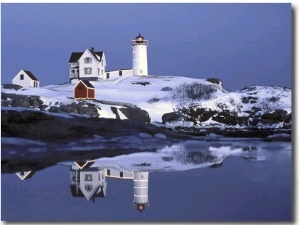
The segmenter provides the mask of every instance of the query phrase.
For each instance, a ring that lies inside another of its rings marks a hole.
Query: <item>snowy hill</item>
[[[291,128],[291,89],[282,87],[268,86],[250,86],[238,91],[232,92],[226,91],[218,79],[194,79],[185,77],[169,76],[131,76],[129,77],[122,77],[112,80],[104,80],[91,82],[95,89],[96,100],[77,101],[73,99],[74,84],[51,85],[42,87],[38,89],[32,88],[22,88],[18,90],[9,89],[2,85],[2,106],[17,106],[35,108],[52,112],[65,112],[84,113],[103,118],[114,118],[127,119],[129,114],[133,114],[137,111],[129,112],[123,108],[136,108],[149,115],[149,121],[156,124],[160,123],[169,128],[182,127],[206,128],[211,127],[217,127],[222,128],[227,127],[234,128],[248,127]],[[24,99],[22,104],[17,104],[14,94],[18,96],[39,96],[40,103],[24,105]],[[82,110],[85,107],[93,107],[93,113]],[[75,110],[71,106],[77,107]],[[78,108],[79,102],[81,109]]]

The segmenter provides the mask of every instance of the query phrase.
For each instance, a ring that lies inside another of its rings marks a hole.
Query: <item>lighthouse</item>
[[[133,75],[146,76],[148,75],[147,53],[148,41],[143,39],[145,38],[139,34],[135,39],[131,41],[132,50],[133,62]]]
[[[137,207],[137,211],[138,209],[141,213],[144,209],[145,211],[146,206],[149,206],[148,195],[148,178],[149,172],[134,171],[134,180],[133,178],[134,185],[134,199],[132,205]]]

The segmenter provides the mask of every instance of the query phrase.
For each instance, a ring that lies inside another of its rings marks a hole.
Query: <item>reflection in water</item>
[[[154,171],[164,171],[185,170],[203,167],[218,168],[223,166],[224,159],[231,155],[238,156],[250,161],[257,161],[265,158],[262,149],[254,145],[250,145],[247,143],[240,143],[234,146],[228,144],[218,146],[211,143],[206,146],[199,146],[199,142],[189,142],[187,143],[168,146],[156,152],[149,152],[137,153],[109,158],[102,158],[90,160],[75,161],[71,163],[62,164],[69,166],[70,172],[70,189],[73,197],[84,197],[89,201],[95,202],[96,198],[102,198],[106,196],[108,179],[128,179],[133,181],[133,199],[132,206],[136,207],[141,212],[145,210],[149,205],[148,193],[149,179],[149,172]],[[34,169],[31,171],[22,171],[15,174],[22,180],[30,179],[35,173]]]
[[[149,174],[148,172],[144,172],[138,171],[140,172],[134,172],[134,180],[133,178],[134,184],[134,199],[132,204],[137,206],[137,208],[140,212],[144,211],[146,206],[149,206],[148,195],[148,183],[149,177],[148,179]]]
[[[209,142],[191,141],[180,144],[167,146],[154,152],[141,152],[111,157],[85,156],[79,158],[81,154],[77,154],[75,159],[71,161],[64,161],[46,170],[30,167],[18,167],[16,174],[2,174],[2,219],[10,221],[122,221],[185,221],[261,221],[290,220],[292,207],[291,170],[291,143],[250,141],[242,140],[237,141],[225,140],[221,142]],[[151,187],[149,182],[151,178]]]
[[[96,167],[80,169],[75,164],[70,167],[70,186],[71,192],[73,197],[84,197],[88,200],[92,200],[94,203],[96,197],[105,197],[107,184],[104,173],[104,170],[100,168],[94,168]]]
[[[129,171],[119,166],[110,166],[105,168],[97,167],[90,167],[96,160],[91,160],[84,162],[74,162],[70,167],[70,186],[71,192],[73,197],[84,197],[88,200],[92,200],[94,203],[96,197],[105,197],[106,193],[107,185],[106,178],[129,179],[133,180],[133,201],[132,205],[135,206],[141,213],[147,207],[149,206],[148,195],[148,187],[149,173],[142,171]]]
[[[35,171],[22,171],[15,174],[22,180],[29,179],[35,174]]]
[[[237,155],[242,157],[247,160],[256,161],[258,150],[255,146],[231,147],[233,146],[220,146],[216,147],[208,146],[207,150],[200,150],[197,144],[190,141],[189,148],[182,144],[167,147],[155,153],[138,153],[109,158],[102,158],[90,160],[75,161],[71,164],[68,164],[70,169],[70,189],[73,197],[84,197],[89,201],[95,202],[96,198],[102,198],[106,196],[107,184],[107,178],[109,178],[133,180],[133,199],[132,206],[136,207],[141,212],[149,206],[148,193],[149,175],[149,171],[166,170],[182,170],[195,168],[204,166],[208,166],[212,168],[217,168],[223,166],[223,160],[230,155]],[[35,173],[35,171],[23,171],[16,173],[21,180],[30,179]]]
[[[129,171],[119,166],[111,166],[106,168],[94,167],[90,167],[96,160],[88,160],[86,161],[75,161],[70,167],[70,187],[71,193],[73,197],[85,197],[89,201],[91,200],[94,204],[96,197],[105,197],[106,193],[107,185],[106,178],[129,179],[133,180],[133,200],[132,205],[135,206],[141,212],[147,208],[145,207],[149,207],[148,193],[148,189],[149,173],[144,171]],[[30,179],[35,173],[35,171],[17,172],[16,174],[21,180]]]

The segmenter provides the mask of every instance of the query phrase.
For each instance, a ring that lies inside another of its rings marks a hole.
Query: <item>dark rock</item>
[[[2,88],[7,89],[19,90],[22,89],[22,86],[14,84],[4,84],[3,83]]]
[[[210,166],[208,167],[213,168],[218,168],[223,167],[223,160],[221,163],[217,163],[213,164]]]
[[[19,95],[15,94],[7,93],[2,92],[1,95],[2,95],[1,98],[2,99],[1,104],[3,106],[22,107],[29,108],[37,108],[42,110],[43,109],[47,107],[44,103],[40,98],[39,96],[32,95],[26,96],[28,95]]]
[[[183,114],[187,121],[191,121],[195,123],[195,124],[199,122],[204,122],[208,120],[213,116],[218,114],[218,112],[213,110],[208,110],[204,108],[197,108],[192,106],[190,107],[184,107],[179,111]]]
[[[60,105],[60,109],[64,112],[69,113],[73,113],[77,114],[79,113],[77,107],[75,103],[73,103],[69,105]]]
[[[209,78],[205,80],[207,81],[215,84],[222,85],[222,81],[220,79],[216,78]]]
[[[47,110],[50,112],[57,113],[61,112],[61,111],[60,107],[56,106],[49,106],[51,107]]]
[[[237,116],[236,112],[232,111],[234,112],[227,110],[225,110],[218,113],[218,114],[213,116],[212,118],[213,120],[218,122],[221,123],[228,125],[234,125],[238,124]]]
[[[242,97],[242,103],[247,104],[249,103],[252,104],[256,103],[258,98],[256,97],[249,96],[247,97]]]
[[[143,85],[144,86],[152,84],[149,82],[133,82],[131,83],[135,85],[136,84]]]
[[[162,159],[164,161],[169,161],[167,162],[172,161],[173,161],[174,158],[170,156],[163,156]]]
[[[76,102],[70,103],[72,104],[67,105],[51,106],[48,111],[50,112],[61,113],[69,113],[80,114],[84,114],[97,117],[99,116],[98,109],[98,107],[94,104],[83,101],[77,103]]]
[[[93,117],[85,117],[74,115],[68,117],[58,116],[54,113],[46,113],[41,111],[27,110],[20,111],[8,110],[1,110],[1,125],[2,131],[1,133],[2,137],[18,137],[27,138],[33,140],[41,140],[47,142],[55,141],[59,143],[91,137],[98,135],[104,138],[113,138],[131,135],[136,135],[140,133],[147,133],[157,141],[154,136],[157,134],[164,134],[167,138],[172,137],[170,132],[167,132],[162,128],[149,124],[142,123],[129,120],[124,120],[108,119]],[[160,139],[160,142],[168,142],[170,139]],[[177,137],[184,138],[182,135],[173,134]]]
[[[286,119],[283,121],[286,123],[291,123],[292,121],[292,117],[291,113],[289,114],[288,114]]]
[[[184,121],[184,116],[179,112],[169,112],[171,113],[166,113],[162,115],[162,121],[164,125],[166,122],[179,121]]]
[[[116,119],[118,119],[119,121],[120,117],[120,116],[117,108],[115,107],[111,107],[111,111],[116,115]]]
[[[41,100],[39,96],[28,96],[28,100],[30,105],[31,106],[35,108],[39,108],[42,104],[43,105],[44,102]]]
[[[171,91],[174,90],[170,87],[164,87],[160,90],[163,91]]]
[[[211,118],[212,116],[217,114],[217,112],[212,110],[207,110],[202,108],[198,108],[196,112],[199,113],[199,120],[200,122],[204,122]]]
[[[31,106],[29,101],[28,97],[24,96],[20,97],[22,96],[15,98],[12,99],[12,103],[11,106],[14,107],[24,107],[29,108]]]
[[[118,109],[130,120],[132,120],[134,121],[146,123],[151,121],[148,112],[139,108],[135,108],[129,107],[127,108],[122,108]]]
[[[272,112],[268,112],[264,113],[261,117],[261,122],[264,124],[271,124],[281,122],[288,121],[291,116],[287,114],[287,111],[280,109],[278,109]]]

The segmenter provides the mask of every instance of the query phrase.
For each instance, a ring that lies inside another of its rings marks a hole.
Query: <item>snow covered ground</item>
[[[236,139],[213,137],[208,137],[200,141],[187,141],[169,146],[167,146],[155,152],[148,152],[136,153],[107,158],[105,157],[97,159],[91,167],[99,167],[106,168],[114,166],[123,168],[129,171],[181,171],[212,166],[217,165],[221,165],[227,157],[241,157],[248,161],[262,161],[271,160],[270,155],[272,151],[279,150],[283,154],[290,154],[291,144],[287,142],[278,142],[275,144],[268,142],[263,142],[258,139]],[[69,166],[73,164],[73,162],[65,162],[60,164]]]
[[[252,109],[253,105],[241,101],[241,99],[247,99],[244,101],[255,101],[255,106],[260,108],[264,111],[271,111],[279,108],[285,110],[289,113],[291,112],[291,89],[280,87],[266,87],[254,86],[243,90],[232,92],[228,92],[219,85],[210,83],[204,79],[198,79],[174,76],[132,76],[128,77],[122,77],[115,79],[103,80],[91,82],[95,88],[96,99],[104,101],[115,102],[118,109],[117,103],[127,103],[138,107],[148,112],[152,122],[162,122],[162,115],[166,113],[172,112],[179,107],[186,106],[192,103],[198,105],[197,108],[205,108],[208,110],[213,110],[220,111],[220,105],[227,110],[232,111],[236,111],[238,116],[247,116]],[[62,104],[70,104],[78,101],[73,99],[74,84],[63,84],[61,85],[51,85],[40,87],[39,89],[31,88],[24,88],[20,90],[2,89],[2,92],[26,95],[39,95],[46,105],[51,106],[57,103]],[[193,83],[196,82],[205,85],[215,85],[216,91],[211,95],[209,99],[183,100],[174,99],[173,97],[177,87],[185,83]],[[100,117],[109,118],[115,118],[115,114],[111,110],[111,104],[102,104],[98,102],[99,107],[102,110],[99,111]],[[121,120],[126,118],[120,111]],[[206,123],[211,123],[209,119]]]

